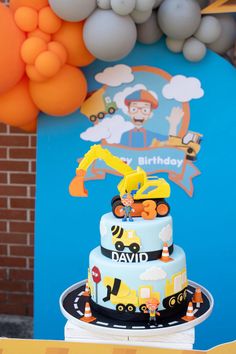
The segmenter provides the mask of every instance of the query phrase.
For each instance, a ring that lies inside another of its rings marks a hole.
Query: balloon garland
[[[80,68],[89,65],[97,58],[108,62],[122,59],[131,52],[137,40],[145,44],[153,44],[165,36],[167,49],[175,53],[182,53],[187,60],[194,62],[204,59],[208,48],[222,55],[233,47],[236,37],[236,22],[232,15],[201,15],[201,8],[209,4],[209,0],[59,0],[11,0],[9,8],[0,3],[0,49],[2,54],[0,58],[0,121],[23,129],[27,131],[32,131],[36,129],[37,117],[40,111],[44,112],[53,116],[61,116],[69,114],[77,110],[84,101],[87,95],[87,86],[86,79]]]

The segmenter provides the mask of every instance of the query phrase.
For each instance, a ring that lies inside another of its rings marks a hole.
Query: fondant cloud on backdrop
[[[140,279],[142,280],[153,281],[162,280],[166,278],[167,274],[163,269],[155,266],[152,267],[148,269],[140,275]]]
[[[191,101],[193,99],[198,99],[204,96],[204,91],[201,87],[201,83],[197,78],[191,77],[186,77],[182,75],[175,75],[170,81],[170,82],[163,87],[162,92],[163,96],[168,99],[173,99],[177,101],[182,103]]]
[[[159,237],[163,242],[167,242],[171,240],[172,238],[172,233],[173,233],[172,229],[172,225],[170,224],[166,225],[168,226],[163,227],[161,231],[160,232]]]
[[[116,115],[111,118],[108,118],[108,117],[104,119],[100,122],[92,127],[88,128],[85,132],[81,133],[80,138],[86,141],[97,142],[102,141],[100,140],[104,139],[110,144],[119,144],[121,139],[122,134],[132,129],[133,129],[133,124],[130,122],[126,122],[123,117],[119,115]]]
[[[128,66],[123,64],[119,64],[117,65],[112,67],[106,68],[103,72],[99,73],[95,76],[95,80],[100,83],[105,84],[112,87],[117,87],[123,84],[130,83],[134,80],[134,76],[132,72],[132,69]]]

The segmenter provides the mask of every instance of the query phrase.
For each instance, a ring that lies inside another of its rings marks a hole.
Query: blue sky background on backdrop
[[[157,66],[173,75],[180,74],[197,77],[202,83],[205,93],[203,99],[190,101],[191,115],[190,129],[200,132],[205,136],[196,165],[203,173],[194,179],[194,195],[191,199],[181,188],[171,182],[172,192],[170,201],[174,223],[174,242],[186,250],[188,277],[210,290],[215,299],[215,307],[210,318],[196,329],[196,349],[205,349],[235,339],[235,308],[234,303],[235,295],[235,233],[236,219],[234,214],[236,193],[235,182],[235,93],[236,73],[234,68],[225,60],[210,52],[202,62],[194,64],[186,61],[181,54],[176,55],[168,51],[163,42],[150,46],[137,45],[134,51],[122,62],[132,66],[143,65]],[[99,222],[101,215],[109,210],[111,197],[116,194],[116,185],[120,178],[108,174],[105,180],[87,182],[90,197],[83,199],[71,198],[68,192],[68,186],[75,173],[77,158],[85,153],[92,143],[81,141],[80,134],[92,124],[78,112],[67,117],[57,118],[41,115],[38,127],[36,219],[35,272],[35,338],[46,339],[63,339],[64,326],[66,321],[60,313],[59,298],[64,289],[87,277],[88,257],[90,250],[100,243]],[[90,91],[99,88],[101,84],[94,82],[94,74],[105,69],[107,63],[97,61],[85,69],[89,82]]]

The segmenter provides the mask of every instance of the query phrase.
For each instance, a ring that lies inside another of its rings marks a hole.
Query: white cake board
[[[214,301],[212,296],[207,289],[200,285],[192,281],[188,281],[189,285],[190,286],[195,289],[197,288],[201,288],[202,294],[205,295],[208,300],[209,304],[209,308],[200,316],[193,320],[189,322],[180,323],[176,324],[175,321],[170,321],[168,327],[158,327],[147,329],[134,329],[136,328],[129,329],[121,328],[117,328],[118,326],[111,328],[107,327],[105,323],[102,323],[96,320],[93,324],[84,322],[69,313],[64,306],[64,302],[65,298],[78,288],[85,285],[86,281],[85,280],[75,284],[64,291],[60,298],[60,307],[61,311],[70,323],[80,328],[89,332],[92,332],[94,336],[106,335],[107,338],[113,338],[114,336],[118,336],[132,338],[140,338],[141,341],[149,337],[150,339],[159,335],[168,335],[179,332],[183,332],[193,328],[208,318],[212,311],[214,305]],[[137,328],[139,327],[137,324]]]
[[[111,344],[135,346],[151,347],[158,348],[167,348],[176,349],[189,350],[193,349],[193,345],[195,341],[195,330],[194,328],[184,331],[174,333],[170,334],[156,334],[153,336],[145,337],[139,338],[141,337],[129,336],[106,335],[106,329],[104,329],[104,333],[95,333],[92,331],[86,330],[74,324],[67,320],[64,331],[65,341],[73,342],[88,343]]]

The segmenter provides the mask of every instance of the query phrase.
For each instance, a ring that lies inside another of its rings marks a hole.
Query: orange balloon
[[[39,13],[39,28],[43,31],[50,34],[56,33],[60,28],[62,24],[62,20],[55,14],[49,6],[41,9]]]
[[[47,78],[40,73],[38,71],[35,67],[34,65],[26,65],[26,73],[29,79],[33,81],[41,82],[47,80]]]
[[[38,23],[38,15],[37,11],[32,8],[28,7],[21,7],[17,9],[14,15],[14,18],[17,25],[22,31],[29,32],[36,30]]]
[[[66,62],[67,58],[67,54],[66,50],[63,46],[63,45],[58,42],[53,41],[53,42],[48,43],[48,50],[49,50],[55,53],[60,59],[62,64],[64,65]]]
[[[34,119],[34,120],[27,124],[19,127],[21,129],[27,132],[33,133],[37,131],[37,119]]]
[[[38,55],[47,50],[47,43],[43,40],[41,38],[35,37],[30,37],[32,38],[28,38],[23,44],[21,50],[21,56],[24,62],[28,64],[34,64],[36,59]]]
[[[50,51],[45,51],[38,56],[35,62],[35,67],[38,72],[42,75],[48,77],[46,78],[50,78],[54,76],[58,73],[62,66],[60,58],[54,53]]]
[[[20,81],[23,76],[25,68],[24,62],[22,60],[20,54],[20,49],[25,38],[24,33],[19,29],[15,23],[13,15],[9,8],[4,5],[0,3],[0,94],[9,90]]]
[[[42,111],[50,115],[59,116],[70,114],[77,110],[81,105],[85,99],[87,94],[87,83],[84,75],[81,70],[71,66],[65,65],[58,73],[57,75],[50,79],[44,82],[40,83],[35,82],[31,81],[29,86],[32,99],[38,108]]]
[[[78,66],[85,66],[90,64],[96,59],[88,50],[85,45],[83,38],[83,30],[84,22],[79,22],[75,23],[69,22],[64,22],[62,26],[58,32],[54,34],[52,38],[57,41],[61,43],[66,48],[68,55],[67,63],[71,65]]]
[[[51,35],[44,32],[37,28],[36,30],[28,33],[28,38],[35,37],[41,38],[43,40],[47,43],[50,42],[51,38]]]
[[[5,123],[11,125],[18,127],[27,124],[33,120],[38,116],[39,111],[36,106],[33,102],[29,92],[29,87],[28,83],[29,83],[28,79],[25,76],[14,88],[0,96],[0,121]]]
[[[10,0],[10,7],[12,11],[16,11],[19,7],[26,6],[33,8],[37,10],[39,10],[44,7],[47,6],[48,6],[48,0]]]

